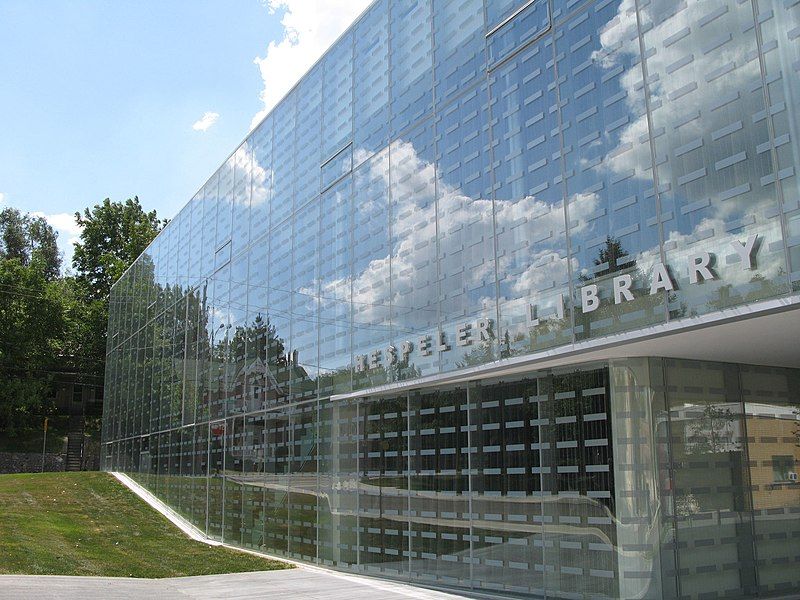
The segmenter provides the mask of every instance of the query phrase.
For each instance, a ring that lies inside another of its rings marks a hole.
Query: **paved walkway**
[[[220,599],[319,600],[453,600],[462,596],[431,591],[402,584],[302,567],[288,570],[160,579],[145,579],[98,577],[34,576],[0,575],[0,597],[4,600],[101,600]]]

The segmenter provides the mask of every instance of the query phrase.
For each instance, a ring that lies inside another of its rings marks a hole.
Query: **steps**
[[[83,470],[84,431],[85,423],[83,416],[74,415],[70,417],[70,426],[67,438],[67,451],[65,463],[65,471],[79,471]]]

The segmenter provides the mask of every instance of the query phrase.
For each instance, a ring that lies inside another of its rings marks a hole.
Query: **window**
[[[773,478],[776,483],[782,482],[797,481],[795,472],[794,457],[790,455],[773,455],[772,460]]]
[[[333,156],[324,162],[321,167],[321,189],[325,190],[342,177],[352,170],[352,144],[348,143],[345,147],[340,150]]]
[[[546,31],[550,28],[549,2],[541,0],[533,0],[520,7],[514,8],[517,3],[501,2],[502,10],[489,11],[488,15],[490,26],[487,34],[489,58],[490,64],[494,64],[502,60]]]
[[[215,254],[214,263],[215,272],[221,268],[229,263],[231,259],[231,244],[229,239],[224,245],[217,250]]]

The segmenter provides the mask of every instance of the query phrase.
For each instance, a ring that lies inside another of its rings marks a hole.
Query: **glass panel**
[[[185,248],[188,248],[188,276],[187,285],[190,287],[196,287],[200,282],[202,275],[202,266],[203,254],[205,250],[203,245],[204,205],[201,189],[190,202],[191,211],[190,216],[191,226]]]
[[[457,95],[474,81],[482,78],[485,66],[485,50],[483,0],[438,0],[432,2],[434,30],[434,94],[437,105],[443,104],[451,97]]]
[[[226,392],[226,414],[235,414],[256,409],[247,405],[248,374],[250,365],[247,361],[247,345],[250,329],[247,319],[248,313],[247,297],[248,281],[248,256],[242,253],[233,262],[231,266],[230,294],[227,308],[230,321],[230,335],[229,352],[230,366],[227,373]]]
[[[202,335],[200,328],[203,319],[201,302],[197,290],[192,290],[186,297],[187,308],[186,317],[186,349],[183,370],[183,386],[184,390],[183,409],[183,425],[194,424],[197,420],[197,413],[200,396],[200,385],[201,367],[198,359],[201,351]]]
[[[172,413],[171,400],[172,369],[173,367],[171,359],[173,327],[174,328],[173,310],[170,306],[163,315],[157,317],[160,326],[156,334],[156,341],[154,375],[154,396],[159,405],[157,430],[169,430]],[[160,469],[159,473],[166,473]]]
[[[231,239],[232,247],[231,252],[235,255],[246,247],[250,240],[251,212],[251,176],[252,170],[250,149],[247,144],[242,144],[233,155],[234,179],[234,185],[232,199],[232,230]]]
[[[219,180],[218,173],[215,173],[204,186],[203,191],[203,224],[201,276],[207,277],[211,274],[214,268],[214,256],[217,249],[216,242],[216,225],[218,198],[218,184]]]
[[[391,113],[391,132],[394,137],[431,111],[433,96],[433,69],[431,0],[406,0],[391,4],[390,34],[390,84],[392,92]]]
[[[171,343],[172,347],[170,358],[170,387],[169,391],[170,401],[170,427],[178,427],[182,424],[184,403],[184,378],[185,374],[184,365],[186,354],[186,334],[187,330],[186,317],[186,298],[182,297],[174,304],[174,311],[171,316],[174,326]]]
[[[289,456],[290,450],[289,439],[288,415],[282,410],[266,412],[265,435],[265,472],[264,505],[265,516],[264,535],[264,548],[267,552],[282,555],[288,555],[289,530],[288,525]]]
[[[345,148],[341,149],[337,154],[325,162],[321,167],[321,189],[325,190],[334,182],[352,170],[352,145],[348,144]]]
[[[352,177],[347,177],[324,193],[320,199],[321,213],[318,243],[318,265],[320,285],[319,328],[318,344],[320,372],[320,398],[336,393],[351,391],[351,321],[351,284],[350,275],[353,256],[352,229],[353,208],[352,203]]]
[[[470,507],[468,449],[468,409],[465,388],[450,390],[410,394],[410,425],[409,471],[410,485],[411,557],[410,578],[424,582],[441,585],[470,586]]]
[[[560,164],[561,146],[558,131],[546,117],[557,102],[554,83],[552,39],[546,36],[493,72],[490,78],[491,112],[498,125],[492,127],[495,212],[499,294],[499,331],[501,356],[521,354],[563,344],[572,340],[569,292],[570,266],[567,251],[566,226]]]
[[[756,580],[750,495],[745,492],[749,486],[747,467],[745,423],[743,417],[738,369],[732,365],[672,360],[665,360],[669,413],[678,573],[683,597],[704,598],[709,596],[752,597],[756,592]]]
[[[224,484],[225,461],[226,421],[214,421],[208,424],[209,436],[209,448],[208,452],[209,460],[208,466],[207,515],[207,535],[218,540],[222,540],[223,532]]]
[[[487,45],[490,63],[497,63],[547,30],[550,26],[549,3],[545,0],[535,0],[517,13],[512,13],[514,16],[497,28],[490,28],[491,35],[487,38]]]
[[[731,0],[681,3],[655,2],[641,12],[649,99],[661,219],[664,225],[664,249],[666,261],[671,267],[677,290],[670,297],[670,318],[681,318],[781,294],[786,290],[785,263],[772,160],[769,151],[769,127],[764,115],[765,108],[752,5]],[[746,243],[753,235],[752,260],[742,260],[732,244]],[[642,131],[645,124],[643,117],[627,126],[629,133]],[[622,53],[639,52],[632,42]]]
[[[265,506],[264,502],[266,490],[264,485],[266,440],[265,433],[265,413],[257,413],[244,417],[244,423],[241,437],[242,471],[240,476],[241,480],[242,502],[242,516],[241,545],[256,550],[265,550],[264,530],[265,526]]]
[[[542,509],[543,499],[543,479],[549,468],[542,457],[549,447],[540,440],[540,429],[545,422],[539,418],[540,407],[539,384],[537,378],[515,382],[500,382],[474,385],[469,389],[471,430],[470,449],[472,454],[471,471],[472,507],[473,584],[477,589],[543,594],[545,561]]]
[[[619,598],[677,598],[677,571],[675,565],[674,521],[668,434],[668,414],[666,408],[662,363],[660,359],[631,358],[611,361],[610,378],[613,461],[614,494],[619,590]]]
[[[439,371],[440,355],[439,345],[438,284],[436,229],[436,174],[434,160],[433,128],[428,124],[392,143],[390,150],[391,163],[390,182],[391,214],[391,258],[390,285],[384,292],[391,292],[392,346],[396,349],[398,359],[392,364],[388,345],[382,346],[372,341],[369,357],[374,357],[371,370],[384,370],[390,379],[410,378]],[[431,346],[429,351],[422,346]]]
[[[377,0],[370,7],[355,26],[354,37],[353,79],[354,83],[353,104],[354,131],[353,136],[355,165],[359,164],[383,148],[388,142],[389,106],[389,15],[388,0]]]
[[[295,123],[295,146],[293,154],[294,164],[292,175],[294,182],[294,209],[297,210],[319,194],[320,186],[320,176],[318,165],[327,157],[322,155],[321,127],[322,65],[318,64],[300,80],[296,91],[297,101],[297,113]]]
[[[389,151],[380,153],[356,169],[354,173],[354,198],[351,207],[352,238],[353,252],[351,276],[352,282],[352,350],[354,357],[362,356],[389,345],[391,337],[390,322],[390,266],[391,240],[389,226]],[[360,369],[356,367],[353,373],[353,388],[357,389],[386,382],[386,372],[382,369]]]
[[[199,290],[199,300],[200,322],[198,326],[199,345],[197,357],[198,363],[197,390],[198,404],[196,415],[197,422],[207,422],[211,414],[212,399],[211,386],[212,354],[215,344],[216,331],[212,329],[213,306],[210,297],[213,293],[213,285],[209,284],[208,280],[204,280],[202,286]]]
[[[251,239],[257,239],[264,235],[269,229],[270,221],[270,204],[272,200],[273,184],[273,153],[272,142],[274,126],[271,115],[252,133],[248,143],[252,156],[251,179],[252,184],[250,217],[251,223]]]
[[[209,453],[209,429],[206,423],[194,427],[194,445],[192,467],[192,503],[193,509],[191,522],[202,531],[206,533],[207,523],[207,503],[209,467],[208,463]]]
[[[157,445],[157,470],[155,491],[156,495],[162,498],[168,503],[172,502],[172,493],[170,473],[171,461],[171,436],[169,432],[157,434],[155,441]],[[127,443],[125,458],[126,470],[130,470],[131,456],[131,446],[129,440]]]
[[[289,553],[292,558],[313,563],[316,559],[317,535],[317,503],[318,493],[317,460],[318,449],[317,440],[317,402],[312,402],[296,406],[291,410],[290,423],[291,444],[289,502]]]
[[[800,23],[800,5],[794,2],[779,0],[758,0],[754,3],[758,17],[763,67],[765,72],[767,102],[770,108],[767,114],[758,114],[765,117],[771,126],[770,137],[770,147],[777,176],[769,175],[769,182],[775,181],[781,209],[786,220],[785,242],[788,247],[789,263],[789,275],[794,291],[800,290],[800,180],[797,173],[797,166],[800,161],[800,132],[798,126],[797,106],[800,101],[800,87],[798,83],[798,62],[800,58],[800,42],[797,35],[797,28]],[[768,148],[761,144],[759,152],[766,153]]]
[[[150,385],[148,396],[149,420],[148,431],[155,432],[161,429],[159,425],[160,415],[160,394],[161,352],[161,331],[163,324],[161,318],[152,320],[152,324],[147,331],[148,340],[147,341],[148,345],[145,357],[148,360],[151,367],[145,369],[147,374],[146,379],[149,379]],[[119,368],[123,367],[122,361]]]
[[[230,343],[231,330],[230,315],[228,311],[230,296],[230,265],[215,272],[212,283],[213,295],[210,310],[209,326],[210,334],[210,356],[209,405],[211,418],[217,418],[225,416],[228,385],[228,370],[227,366],[230,362]]]
[[[182,428],[178,431],[180,438],[180,456],[179,471],[180,475],[179,484],[179,507],[181,515],[191,522],[193,518],[193,464],[194,442],[194,428],[190,426]]]
[[[290,319],[292,311],[291,276],[291,268],[287,268],[292,259],[292,245],[291,228],[284,226],[274,231],[270,237],[270,251],[268,255],[269,277],[267,281],[268,305],[267,332],[268,337],[267,358],[267,375],[274,390],[274,404],[281,404],[288,401],[289,393],[290,364],[293,359],[290,340]]]
[[[243,474],[244,465],[243,456],[243,417],[227,418],[224,423],[225,427],[225,435],[224,454],[222,511],[223,509],[223,541],[236,545],[242,544]]]
[[[544,479],[545,491],[549,493],[543,505],[546,561],[545,586],[563,593],[615,595],[618,586],[615,548],[616,544],[614,514],[611,432],[608,392],[608,371],[603,370],[554,374],[540,391],[547,394],[547,400],[540,405],[540,417],[545,419],[540,435],[549,448],[543,459],[549,468]]]
[[[295,131],[296,93],[290,93],[274,110],[272,114],[274,122],[273,147],[274,155],[272,170],[272,198],[270,202],[270,226],[273,231],[280,226],[292,213],[294,206],[294,179]]]
[[[493,215],[489,169],[488,100],[487,87],[483,85],[461,96],[436,117],[437,171],[437,228],[440,329],[449,335],[450,351],[441,354],[442,371],[481,364],[497,359],[496,318],[497,313]]]
[[[797,562],[797,550],[800,537],[800,486],[797,479],[800,468],[800,371],[765,367],[742,367],[740,376],[747,434],[749,475],[752,493],[754,538],[758,569],[758,595],[777,595],[800,588],[800,572],[788,566]]]
[[[292,219],[292,239],[293,243],[291,297],[291,358],[288,362],[290,377],[290,392],[292,401],[303,401],[317,396],[317,379],[319,359],[318,354],[319,292],[317,272],[317,240],[319,232],[320,204],[316,202],[299,209]]]
[[[375,573],[391,577],[408,576],[409,559],[408,426],[407,397],[367,400],[360,405],[360,415],[363,432],[363,438],[359,445],[359,468],[358,507],[360,539],[359,570],[366,573]]]
[[[595,4],[569,18],[556,32],[557,69],[560,76],[558,92],[561,100],[561,127],[563,138],[572,280],[576,289],[596,285],[600,304],[591,311],[585,309],[575,312],[575,339],[586,339],[666,321],[666,298],[662,289],[651,294],[653,264],[661,262],[660,234],[657,205],[654,201],[649,136],[645,133],[632,136],[631,123],[646,123],[640,59],[635,49],[638,43],[636,20],[633,7],[625,8],[620,0]],[[580,304],[582,298],[578,293],[574,303]]]
[[[323,401],[320,408],[319,499],[319,532],[318,557],[321,564],[349,570],[357,569],[359,550],[358,504],[360,483],[358,445],[362,435],[362,427],[358,412],[358,400],[331,403]]]
[[[324,160],[352,139],[353,119],[353,34],[344,34],[326,54],[323,59],[324,77],[323,86],[322,123],[322,140],[321,155]]]
[[[248,253],[249,265],[246,294],[248,310],[246,342],[245,404],[245,410],[249,412],[260,410],[275,403],[275,388],[272,378],[272,372],[268,367],[267,349],[269,344],[271,326],[269,322],[267,301],[268,295],[269,241],[265,236],[255,242]]]
[[[234,179],[235,157],[231,156],[219,170],[219,180],[216,221],[216,235],[214,248],[219,248],[231,239],[232,223],[232,212],[234,201]]]
[[[494,0],[486,3],[486,12],[487,30],[489,31],[501,24],[505,20],[509,18],[533,2],[533,0]]]

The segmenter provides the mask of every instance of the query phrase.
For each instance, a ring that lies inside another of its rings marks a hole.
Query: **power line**
[[[0,289],[0,295],[5,294],[13,295],[21,297],[26,297],[35,299],[40,300],[48,298],[45,294],[28,294],[20,292],[15,290],[9,286],[5,286],[4,284],[0,284],[0,288],[9,288],[7,289]]]
[[[103,379],[105,377],[84,372],[64,371],[60,371],[48,369],[40,369],[27,367],[13,366],[8,366],[0,364],[0,369],[3,369],[7,371],[24,371],[36,373],[41,373],[59,375],[67,375],[79,377],[87,377],[97,379]],[[96,387],[104,387],[103,385],[91,384],[85,384],[88,385],[93,385]]]

